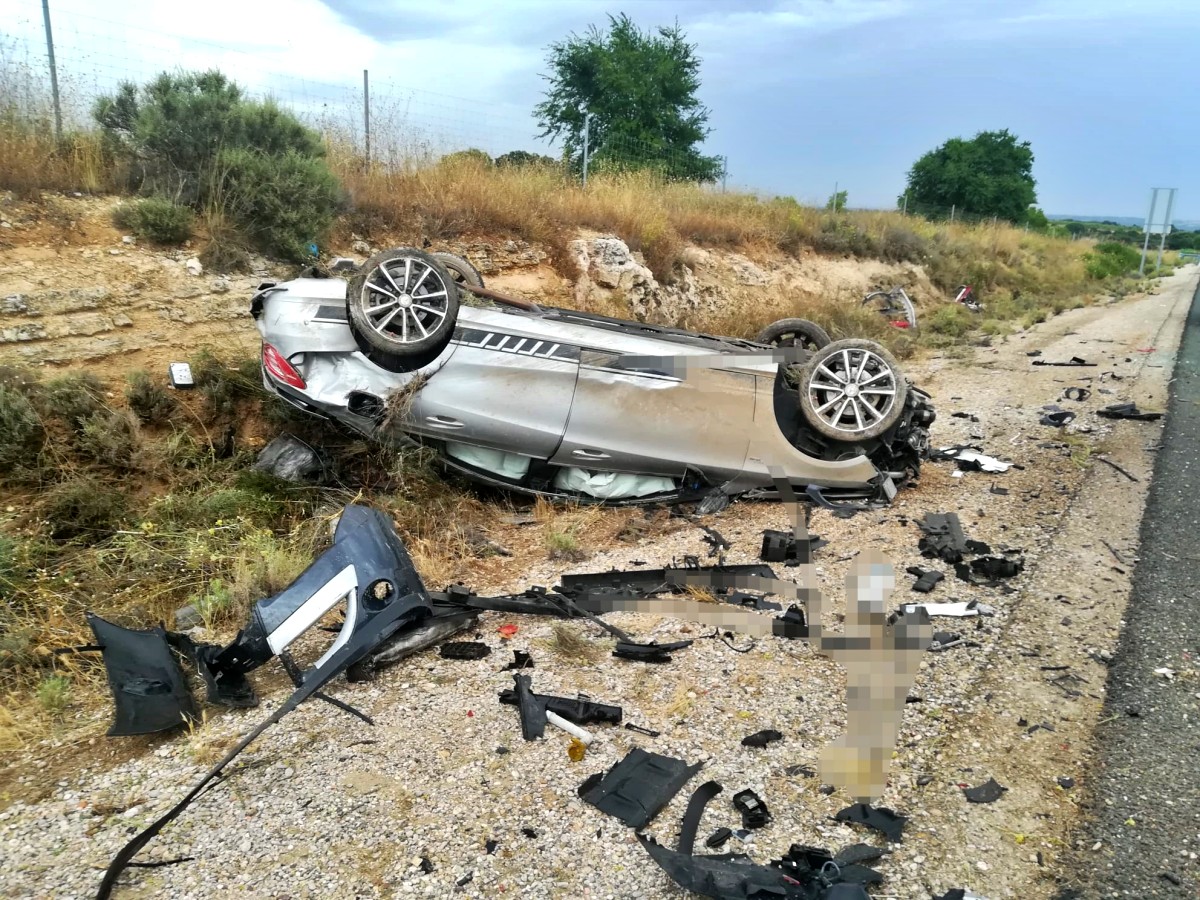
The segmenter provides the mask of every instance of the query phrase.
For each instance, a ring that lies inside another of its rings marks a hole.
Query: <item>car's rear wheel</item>
[[[445,344],[453,332],[459,307],[458,289],[454,279],[443,264],[433,256],[415,248],[398,248],[377,254],[367,261],[348,286],[348,308],[351,324],[366,343],[392,356],[407,357],[424,354]]]
[[[859,442],[881,436],[896,424],[903,414],[908,385],[895,358],[884,348],[873,341],[856,339],[837,341],[816,351],[805,363],[800,373],[799,394],[801,410],[807,423],[820,434],[831,439],[846,442]]]
[[[458,286],[465,284],[481,288],[485,286],[482,275],[472,263],[465,258],[454,254],[443,252],[435,252],[430,255],[444,266]]]
[[[819,326],[811,321],[798,318],[788,318],[771,323],[758,334],[756,341],[778,347],[797,347],[807,350],[817,350],[831,343],[831,337]]]

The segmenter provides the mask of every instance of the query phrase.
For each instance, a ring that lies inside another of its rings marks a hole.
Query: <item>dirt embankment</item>
[[[166,250],[143,245],[112,226],[111,212],[116,200],[53,198],[46,205],[7,207],[4,220],[11,226],[0,232],[0,362],[37,366],[88,366],[101,374],[143,368],[160,373],[169,361],[186,358],[205,344],[256,355],[258,338],[246,304],[259,281],[291,277],[299,268],[254,260],[252,273],[225,276],[197,269],[192,248]],[[662,286],[622,241],[584,234],[576,246],[592,253],[583,278],[574,284],[548,266],[545,252],[524,242],[486,238],[452,241],[438,248],[468,256],[494,288],[545,303],[596,308],[616,315],[697,327],[725,324],[722,310],[748,307],[769,318],[766,300],[785,313],[827,299],[853,303],[870,289],[902,282],[918,300],[938,296],[919,265],[811,257],[799,260],[776,253],[753,259],[734,252],[689,249],[677,284]],[[355,240],[351,245],[332,251],[360,260],[376,248]]]

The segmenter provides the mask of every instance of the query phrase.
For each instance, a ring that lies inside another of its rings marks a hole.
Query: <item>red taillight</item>
[[[262,358],[264,367],[270,376],[288,385],[300,389],[306,389],[306,383],[295,368],[280,354],[278,350],[268,343],[264,343],[262,349]]]

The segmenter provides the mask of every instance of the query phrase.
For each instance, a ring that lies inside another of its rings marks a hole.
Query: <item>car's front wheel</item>
[[[454,279],[443,265],[431,255],[414,248],[398,248],[377,254],[367,261],[348,286],[348,312],[353,327],[367,344],[392,356],[407,357],[423,354],[444,345],[453,332],[459,308],[458,289]]]
[[[801,369],[798,388],[801,410],[807,423],[824,437],[845,442],[858,442],[881,436],[895,425],[903,414],[909,385],[894,357],[881,345],[869,340],[853,339],[834,342],[814,352]]]

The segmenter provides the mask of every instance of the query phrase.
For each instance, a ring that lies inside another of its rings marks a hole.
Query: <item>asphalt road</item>
[[[1191,306],[1174,373],[1168,414],[1141,531],[1142,542],[1126,623],[1110,674],[1106,708],[1097,733],[1098,755],[1090,789],[1088,824],[1079,836],[1077,883],[1060,898],[1200,898],[1200,704],[1200,354],[1200,290]]]

